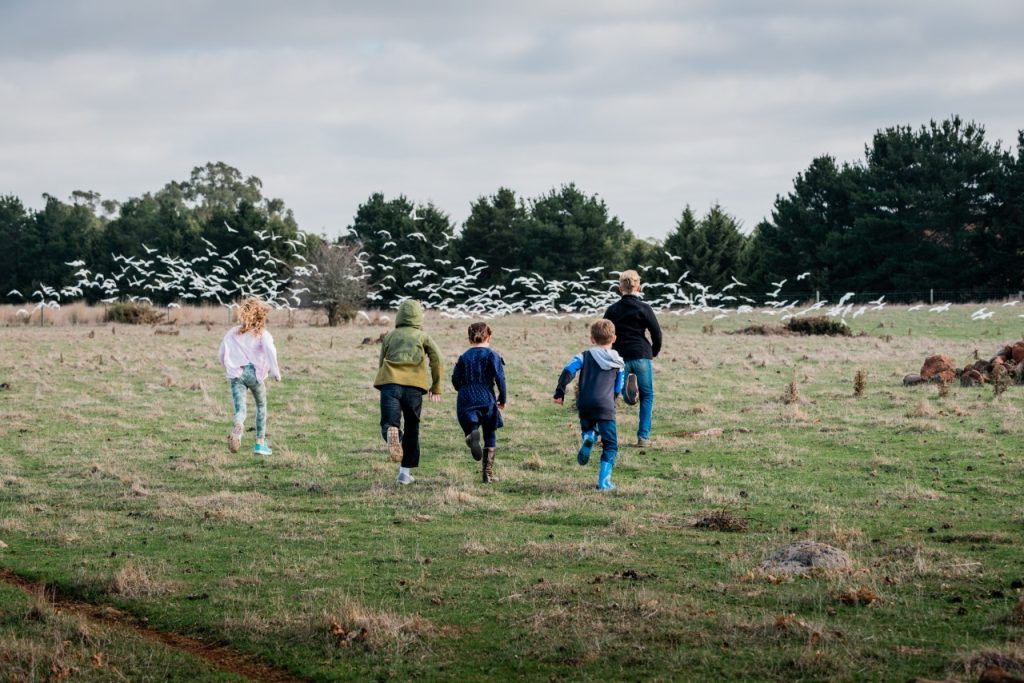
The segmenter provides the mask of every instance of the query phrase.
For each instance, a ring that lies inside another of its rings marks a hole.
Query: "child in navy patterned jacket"
[[[482,483],[496,482],[493,471],[496,449],[496,430],[504,425],[501,414],[507,402],[507,391],[503,360],[497,352],[490,348],[491,329],[485,322],[470,324],[468,331],[468,340],[471,346],[459,358],[453,370],[452,383],[457,392],[457,418],[466,436],[466,442],[475,461],[482,461]],[[493,393],[496,385],[498,396]],[[483,440],[481,447],[481,431]]]
[[[616,488],[610,479],[618,451],[616,420],[616,397],[621,394],[625,378],[624,361],[611,347],[616,338],[614,323],[605,319],[594,322],[591,327],[592,348],[577,355],[567,364],[560,375],[553,399],[556,404],[562,405],[566,388],[578,372],[580,376],[577,402],[582,434],[582,443],[576,459],[581,466],[587,464],[593,447],[599,435],[602,443],[601,462],[597,488],[601,490],[610,490]]]

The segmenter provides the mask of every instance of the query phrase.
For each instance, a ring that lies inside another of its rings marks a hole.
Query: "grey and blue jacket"
[[[579,372],[579,390],[577,398],[577,407],[581,419],[596,420],[615,420],[616,416],[615,397],[621,393],[625,379],[624,361],[616,351],[595,346],[588,350],[574,356],[561,372],[554,395],[555,400],[564,398],[566,387]]]

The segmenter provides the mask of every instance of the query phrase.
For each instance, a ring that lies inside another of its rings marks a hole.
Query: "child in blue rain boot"
[[[597,489],[610,490],[616,488],[610,479],[618,451],[616,420],[616,397],[621,394],[625,378],[624,362],[621,356],[611,348],[616,339],[614,323],[604,318],[593,323],[590,330],[593,347],[575,356],[564,368],[559,378],[553,399],[556,404],[563,405],[566,387],[579,372],[579,381],[577,401],[582,434],[582,443],[577,456],[578,463],[582,466],[589,462],[591,451],[600,437],[602,446],[601,461]]]

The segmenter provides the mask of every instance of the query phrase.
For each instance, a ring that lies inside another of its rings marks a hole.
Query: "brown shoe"
[[[651,440],[643,438],[638,438],[636,445],[637,448],[646,448],[651,446]]]
[[[395,426],[389,426],[387,432],[387,444],[391,462],[401,462],[403,457],[403,453],[400,435],[399,428]]]
[[[493,475],[493,470],[496,448],[490,447],[485,450],[482,467],[482,483],[494,483],[498,481]]]

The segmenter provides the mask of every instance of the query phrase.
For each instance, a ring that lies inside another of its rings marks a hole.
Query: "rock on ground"
[[[956,369],[951,360],[947,357],[943,355],[934,355],[927,358],[924,363],[919,374],[924,380],[930,380],[934,376],[938,375],[943,382],[949,382],[956,378]]]

